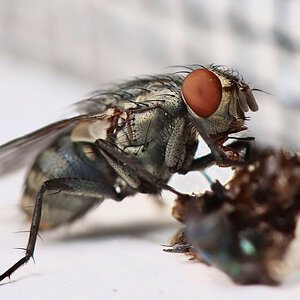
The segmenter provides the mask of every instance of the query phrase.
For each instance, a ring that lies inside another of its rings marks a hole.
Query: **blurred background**
[[[262,111],[255,116],[251,126],[262,139],[276,144],[296,147],[299,143],[299,136],[295,133],[299,127],[300,85],[300,2],[296,0],[239,0],[208,1],[200,0],[114,0],[110,1],[90,0],[54,0],[50,1],[28,0],[0,0],[0,60],[8,60],[20,69],[27,63],[26,68],[39,69],[49,73],[55,78],[60,77],[59,82],[63,87],[61,76],[71,77],[75,86],[82,85],[80,92],[72,101],[76,101],[91,89],[119,80],[142,74],[168,72],[167,66],[197,63],[204,64],[215,63],[237,68],[251,86],[269,92],[272,96],[260,93],[256,95]],[[70,104],[67,98],[61,105]],[[40,103],[47,102],[40,97]]]
[[[54,0],[50,1],[30,0],[0,0],[0,144],[56,120],[68,112],[69,105],[85,97],[92,90],[140,75],[170,72],[169,66],[192,64],[219,64],[238,69],[250,87],[261,89],[267,93],[255,92],[260,108],[259,112],[250,115],[249,134],[255,136],[260,143],[300,149],[300,1],[296,0],[177,0]],[[265,287],[259,289],[241,289],[232,284],[225,275],[204,265],[188,263],[185,255],[171,256],[162,253],[162,247],[178,226],[171,217],[169,209],[164,212],[145,197],[145,201],[128,199],[120,204],[106,201],[98,212],[93,212],[85,219],[69,229],[60,244],[60,238],[45,238],[38,248],[38,262],[36,266],[31,262],[12,278],[27,278],[18,282],[18,293],[14,284],[6,284],[6,289],[0,288],[0,296],[3,291],[12,299],[19,299],[28,293],[32,299],[61,299],[61,291],[73,299],[98,299],[99,288],[104,299],[122,297],[136,295],[142,299],[152,299],[158,296],[162,299],[236,299],[253,299],[257,292],[273,299],[296,299],[299,294],[299,275],[286,282],[280,293]],[[26,245],[28,234],[12,235],[12,232],[27,229],[18,207],[23,177],[12,176],[1,181],[0,190],[2,197],[0,213],[0,244],[5,246],[1,251],[1,269],[20,257],[20,252],[11,252],[13,247]],[[191,191],[203,191],[198,179],[192,183]],[[178,177],[174,184],[184,186],[182,177]],[[58,289],[59,293],[49,289],[50,284]],[[173,287],[182,286],[181,291]],[[91,272],[91,264],[95,273]]]

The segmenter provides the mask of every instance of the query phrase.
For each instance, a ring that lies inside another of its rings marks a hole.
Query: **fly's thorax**
[[[127,119],[123,119],[120,123],[116,133],[116,137],[114,142],[118,148],[125,152],[128,155],[139,159],[151,173],[155,173],[159,175],[157,170],[158,166],[163,167],[164,161],[164,153],[167,141],[167,133],[166,126],[168,126],[168,122],[165,115],[165,112],[156,108],[154,109],[148,109],[144,111],[133,111],[129,113]]]
[[[163,86],[159,85],[151,86],[151,90],[145,95],[140,95],[137,99],[138,102],[147,104],[149,108],[155,109],[158,108],[165,111],[169,114],[174,115],[178,114],[184,107],[184,103],[180,95],[180,86],[174,85],[172,90]]]
[[[186,107],[180,95],[180,91],[179,87],[173,91],[158,84],[148,87],[147,92],[140,95],[135,99],[135,103],[141,103],[141,106],[126,110],[118,119],[117,125],[114,129],[113,133],[115,137],[114,141],[117,146],[128,154],[136,156],[145,156],[141,154],[149,151],[152,152],[155,147],[153,144],[159,144],[161,153],[162,153],[170,135],[169,131],[171,130],[175,123],[178,116],[186,113]]]
[[[113,142],[117,147],[128,155],[138,159],[148,171],[164,181],[170,178],[172,172],[170,166],[166,163],[171,157],[166,157],[168,153],[167,148],[170,147],[170,140],[174,131],[177,131],[176,126],[180,119],[185,120],[182,116],[187,114],[186,107],[179,93],[171,92],[167,89],[160,89],[152,92],[151,97],[140,99],[143,103],[147,103],[147,106],[143,106],[136,109],[127,110],[125,118],[119,118],[117,127],[114,132],[115,136]],[[186,156],[186,141],[191,139],[191,135],[187,131],[192,129],[184,122],[183,134],[181,138],[176,136],[180,143],[176,146],[180,148],[177,152],[179,157],[174,159],[182,160],[181,164],[174,164],[179,167],[184,164]],[[193,137],[196,141],[196,136],[194,133]],[[156,99],[156,101],[151,100]]]

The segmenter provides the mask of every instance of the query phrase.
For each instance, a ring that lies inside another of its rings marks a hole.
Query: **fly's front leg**
[[[228,140],[228,134],[233,133],[236,131],[232,131],[225,133],[224,134],[224,139],[223,137],[222,141],[218,140],[215,140],[213,137],[209,136],[202,126],[196,122],[195,121],[194,125],[197,129],[200,135],[210,149],[212,154],[214,158],[215,163],[220,166],[228,166],[239,165],[243,164],[243,161],[240,161],[236,154],[238,153],[223,151],[227,149],[223,147],[222,142],[224,142],[227,138]],[[246,138],[248,141],[254,139],[252,138]]]
[[[205,169],[211,166],[217,162],[219,166],[222,163],[232,166],[242,164],[247,160],[247,157],[249,153],[250,149],[250,145],[249,141],[245,140],[238,140],[226,146],[226,149],[228,149],[228,151],[233,151],[234,153],[238,153],[243,150],[246,150],[243,161],[239,161],[231,159],[226,158],[225,160],[217,161],[215,155],[212,153],[193,160],[190,171],[200,171]]]
[[[77,179],[63,178],[49,180],[44,182],[41,188],[37,194],[34,208],[32,218],[29,238],[27,247],[26,248],[25,256],[22,258],[10,268],[0,276],[0,281],[8,277],[19,268],[23,265],[27,263],[31,257],[33,257],[37,237],[41,220],[42,215],[43,199],[44,193],[50,191],[54,200],[59,193],[63,193],[66,195],[81,196],[83,201],[90,201],[90,207],[95,205],[101,203],[105,197],[113,197],[118,200],[121,200],[122,197],[118,194],[112,195],[110,191],[106,191],[104,186],[102,186],[97,182],[90,181]],[[82,212],[80,208],[80,210],[76,212],[76,209],[73,209],[74,213],[71,219],[74,219],[82,215],[86,211]]]

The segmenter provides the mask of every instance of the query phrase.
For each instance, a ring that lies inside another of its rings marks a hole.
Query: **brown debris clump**
[[[234,176],[224,187],[218,182],[212,184],[211,189],[203,194],[190,196],[184,195],[178,197],[173,212],[174,217],[186,225],[184,234],[186,239],[199,258],[203,259],[227,273],[234,281],[244,284],[267,284],[274,285],[279,283],[278,270],[282,263],[291,242],[295,237],[295,231],[300,208],[300,156],[289,152],[268,150],[259,151],[257,150],[252,153],[248,163],[236,169]]]

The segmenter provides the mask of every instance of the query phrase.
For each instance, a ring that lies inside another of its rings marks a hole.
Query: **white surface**
[[[300,274],[296,273],[287,279],[280,287],[274,288],[259,286],[242,287],[234,284],[223,274],[214,268],[192,262],[184,254],[170,254],[162,252],[163,246],[180,226],[170,216],[171,199],[173,195],[165,194],[166,204],[163,209],[146,195],[128,199],[119,204],[108,200],[100,207],[75,224],[50,233],[42,233],[43,240],[38,242],[35,254],[36,264],[32,261],[12,275],[11,281],[5,280],[0,286],[0,299],[154,299],[215,299],[219,300],[250,299],[257,297],[261,299],[300,299]],[[32,70],[25,66],[17,66],[3,60],[0,64],[0,142],[2,143],[55,120],[68,104],[78,100],[91,88],[73,80],[39,70]],[[3,271],[22,256],[22,251],[12,249],[16,247],[25,247],[27,243],[27,233],[13,233],[29,228],[18,208],[18,202],[22,189],[23,171],[1,180],[0,187],[0,238],[1,248],[0,271]],[[201,175],[191,175],[188,180],[178,177],[172,181],[173,185],[179,188],[189,184],[191,190],[199,191],[204,180]]]

